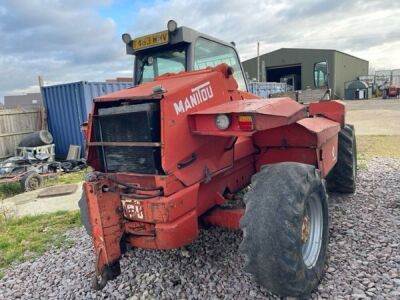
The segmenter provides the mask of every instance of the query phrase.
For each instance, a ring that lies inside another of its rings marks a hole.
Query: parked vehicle
[[[119,260],[129,244],[134,248],[159,249],[179,248],[190,243],[198,237],[199,223],[243,230],[243,239],[239,251],[246,257],[245,270],[254,275],[258,283],[280,296],[306,296],[316,289],[324,273],[328,243],[328,207],[325,180],[328,189],[336,192],[353,193],[356,187],[356,143],[354,127],[345,123],[345,104],[339,101],[317,101],[305,106],[289,98],[262,99],[248,92],[239,58],[234,46],[186,27],[178,27],[175,21],[169,21],[168,30],[134,39],[127,34],[122,35],[128,54],[135,54],[135,87],[96,98],[85,132],[87,149],[87,161],[94,171],[87,176],[80,205],[82,221],[92,238],[96,257],[94,287],[99,290],[121,273]],[[232,205],[232,194],[244,189],[251,182],[243,200]]]
[[[387,87],[384,92],[384,98],[398,98],[400,95],[400,87],[395,86],[391,85]]]

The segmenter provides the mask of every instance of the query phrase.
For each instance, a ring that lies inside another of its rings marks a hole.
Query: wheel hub
[[[306,204],[304,215],[302,222],[301,233],[302,248],[303,260],[306,267],[310,269],[315,266],[319,255],[322,243],[322,237],[324,225],[323,224],[323,214],[322,207],[320,199],[317,194],[311,195]]]
[[[304,244],[308,239],[310,234],[310,219],[308,215],[305,215],[303,219],[302,228],[302,230],[301,239]]]
[[[32,180],[31,178],[28,184],[30,189],[33,190],[37,189],[39,185],[39,183],[37,179],[36,178],[32,178]]]

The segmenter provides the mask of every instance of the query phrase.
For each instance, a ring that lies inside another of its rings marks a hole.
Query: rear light
[[[243,116],[239,116],[238,120],[239,126],[240,129],[244,131],[250,131],[254,129],[253,118],[252,116],[246,115],[241,115]]]

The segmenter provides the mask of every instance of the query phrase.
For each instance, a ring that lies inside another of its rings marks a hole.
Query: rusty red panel
[[[253,140],[251,137],[238,137],[234,145],[234,158],[235,162],[240,159],[248,156],[256,152],[256,148],[254,147]]]
[[[183,184],[172,174],[168,175],[154,175],[144,174],[126,173],[122,173],[108,174],[118,180],[128,184],[144,187],[162,187],[165,196],[168,196],[184,188]]]
[[[113,101],[122,99],[129,100],[154,100],[163,98],[173,94],[179,93],[183,90],[193,85],[193,82],[201,82],[207,80],[211,73],[215,72],[214,68],[204,70],[175,74],[168,74],[158,77],[157,80],[141,84],[141,85],[112,93],[99,97],[95,99],[96,102]],[[162,86],[167,91],[162,94],[153,94],[153,87]],[[178,80],[180,84],[177,84]]]
[[[233,163],[233,149],[225,150],[231,138],[207,137],[200,138],[192,134],[188,125],[188,118],[189,114],[227,101],[230,97],[239,99],[240,95],[236,90],[229,93],[226,91],[236,86],[236,82],[232,76],[226,77],[225,71],[217,68],[210,68],[209,70],[194,72],[195,76],[188,76],[187,74],[180,76],[176,75],[171,77],[174,86],[179,86],[179,89],[171,90],[167,93],[161,103],[162,121],[161,125],[162,139],[162,167],[166,173],[174,173],[175,176],[186,185],[190,185],[203,180],[214,173],[223,169],[232,167]],[[181,83],[183,78],[189,80],[187,85]]]
[[[280,148],[269,148],[264,152],[261,153],[256,160],[256,169],[259,171],[263,165],[284,162],[297,162],[317,166],[318,162],[318,155],[316,149],[308,148],[291,147],[286,149]]]
[[[321,172],[321,177],[326,177],[332,168],[333,168],[337,161],[337,155],[338,151],[337,147],[338,143],[338,135],[333,135],[327,142],[321,146],[320,151],[318,151],[318,168]]]
[[[340,124],[336,122],[320,117],[306,118],[288,126],[284,126],[260,132],[255,134],[254,139],[255,144],[261,148],[261,152],[256,158],[257,171],[265,164],[289,161],[304,163],[316,166],[321,170],[322,176],[326,176],[329,171],[336,163],[337,149],[337,135],[340,130]]]
[[[211,211],[202,217],[203,222],[208,225],[221,227],[229,229],[240,229],[239,222],[244,213],[244,209],[241,208],[231,209],[216,208]]]
[[[337,100],[334,100],[330,101],[324,101],[314,102],[309,104],[309,114],[312,116],[316,116],[321,115],[326,117],[327,118],[337,122],[341,124],[342,127],[344,127],[345,121],[346,106],[344,102]]]
[[[221,136],[250,136],[255,132],[290,124],[305,117],[306,115],[306,110],[304,106],[289,98],[277,98],[273,99],[256,99],[241,101],[233,101],[199,111],[195,113],[191,114],[191,119],[190,126],[194,134]],[[215,119],[218,114],[226,114],[230,119],[230,126],[225,130],[218,129],[216,125]],[[254,130],[246,131],[241,130],[239,117],[244,115],[252,116]]]
[[[222,195],[227,188],[228,188],[230,192],[235,192],[243,187],[249,183],[251,177],[254,173],[254,161],[253,157],[247,157],[240,160],[236,161],[234,167],[226,171],[221,173],[213,178],[210,182],[204,182],[200,185],[199,190],[197,204],[197,212],[199,216],[201,215],[220,202],[220,198],[218,195]]]
[[[144,200],[136,199],[132,196],[127,197],[122,195],[121,199],[124,209],[125,218],[135,221],[154,223],[164,223],[171,222],[191,210],[196,209],[198,194],[199,184],[195,184],[180,191],[168,197],[157,197]]]
[[[281,116],[288,117],[293,115],[302,110],[304,111],[304,106],[300,104],[287,96],[282,98],[262,99],[248,99],[244,101],[236,101],[226,102],[222,104],[205,109],[192,114],[192,115],[205,114],[212,114],[235,113],[239,113],[244,114],[249,113],[255,113],[267,115]]]
[[[130,244],[135,247],[151,249],[171,249],[178,248],[182,246],[186,245],[197,238],[198,234],[198,225],[197,214],[195,209],[176,220],[172,222],[164,224],[156,224],[155,229],[155,236],[133,236],[129,238]]]
[[[317,136],[317,147],[323,144],[333,136],[337,134],[340,130],[340,123],[324,118],[320,117],[313,118],[306,118],[295,122],[300,125]]]
[[[336,122],[327,119],[325,118],[317,117],[315,118],[305,118],[300,120],[293,124],[272,129],[256,133],[254,136],[254,143],[260,147],[272,146],[279,147],[284,147],[289,145],[293,146],[310,147],[316,147],[326,142],[327,140],[340,131],[340,124]]]
[[[96,256],[96,270],[99,275],[102,272],[105,266],[117,261],[121,257],[120,246],[120,240],[123,234],[122,223],[122,215],[119,213],[121,205],[118,195],[104,195],[97,193],[101,188],[101,183],[84,183],[83,188],[86,195],[86,199],[89,211],[89,218],[92,230],[92,238]]]

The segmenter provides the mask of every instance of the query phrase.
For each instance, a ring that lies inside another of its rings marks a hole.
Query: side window
[[[314,83],[315,87],[326,87],[328,86],[327,69],[327,62],[325,61],[323,62],[319,62],[314,65]]]
[[[145,65],[143,69],[142,81],[140,82],[148,82],[153,80],[155,76],[154,73],[154,66],[152,65]]]
[[[156,58],[157,60],[158,75],[161,75],[167,73],[177,73],[183,71],[185,71],[185,52],[171,51],[168,56],[160,56]]]
[[[203,69],[207,67],[213,67],[219,65],[217,64],[226,63],[234,69],[234,77],[237,81],[239,90],[245,91],[246,87],[242,72],[240,67],[240,63],[236,54],[234,50],[230,47],[203,38],[199,38],[195,43],[194,56],[194,69],[196,70]]]

